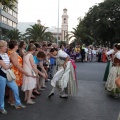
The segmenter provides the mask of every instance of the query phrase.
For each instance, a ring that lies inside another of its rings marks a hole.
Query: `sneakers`
[[[3,110],[0,110],[0,113],[5,114],[3,115],[7,114],[7,112],[4,108]]]
[[[68,98],[68,95],[66,94],[62,94],[61,93],[60,98]]]
[[[25,108],[27,107],[22,104],[17,106],[16,104],[15,107],[16,109]]]

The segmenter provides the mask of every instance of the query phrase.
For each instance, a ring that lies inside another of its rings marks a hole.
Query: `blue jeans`
[[[15,101],[15,105],[17,106],[21,105],[21,102],[19,96],[19,92],[17,84],[16,85],[15,81],[9,81],[5,78],[1,76],[0,77],[0,110],[4,110],[4,103],[5,89],[6,85],[10,88],[12,89],[14,95]]]

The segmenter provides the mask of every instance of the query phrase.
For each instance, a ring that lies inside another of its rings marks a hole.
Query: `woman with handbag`
[[[24,71],[23,67],[22,69],[23,63],[22,58],[17,54],[18,46],[18,42],[16,41],[10,41],[8,45],[9,47],[8,53],[10,60],[13,65],[11,69],[11,71],[12,69],[16,77],[15,81],[18,86],[21,86],[22,84],[22,78],[23,74],[27,76],[30,76],[28,72],[26,71]],[[14,99],[12,91],[10,89],[9,101],[7,101],[11,104],[9,105],[14,105]]]
[[[27,103],[28,104],[34,104],[35,102],[31,100],[33,90],[36,86],[36,78],[38,74],[38,71],[36,65],[34,63],[33,55],[32,55],[35,51],[36,50],[36,46],[34,44],[30,44],[28,47],[28,51],[23,58],[23,69],[27,72],[32,76],[35,76],[33,77],[28,77],[24,75],[23,76],[22,92],[23,90],[25,93],[25,100]]]
[[[7,54],[6,55],[7,47],[7,42],[2,40],[0,40],[0,67],[1,65],[0,70],[0,112],[3,114],[7,114],[7,112],[4,107],[4,103],[5,89],[6,85],[12,89],[14,95],[15,101],[15,107],[18,108],[25,108],[25,106],[21,104],[21,102],[19,96],[19,92],[18,87],[15,82],[16,81],[8,81],[7,79],[6,70],[11,68],[13,66],[10,64],[10,60]]]

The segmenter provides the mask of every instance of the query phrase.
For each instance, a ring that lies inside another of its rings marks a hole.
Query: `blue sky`
[[[19,0],[18,9],[19,9],[18,20],[20,22],[36,22],[39,18],[41,21],[41,23],[48,27],[55,26],[57,27],[58,21],[58,0]],[[69,23],[69,31],[71,31],[73,27],[75,27],[78,23],[78,22],[77,18],[82,17],[84,17],[85,13],[89,10],[89,8],[98,3],[102,2],[104,0],[59,0],[59,27],[61,27],[61,21],[62,23],[61,18],[63,11],[63,9],[66,8],[68,9]]]

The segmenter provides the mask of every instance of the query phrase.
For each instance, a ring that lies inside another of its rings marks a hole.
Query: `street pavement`
[[[9,114],[5,115],[0,114],[0,120],[117,120],[120,108],[120,97],[119,99],[115,99],[110,96],[105,90],[104,85],[105,83],[102,81],[106,65],[106,63],[76,63],[77,67],[78,90],[78,92],[77,96],[72,97],[67,98],[69,99],[63,99],[59,97],[59,93],[56,91],[55,95],[52,98],[48,99],[47,97],[51,89],[50,82],[46,82],[47,87],[45,91],[42,91],[42,95],[36,98],[35,100],[36,104],[32,105],[26,105],[27,107],[28,108],[16,110],[15,108],[10,106],[7,104],[7,100],[5,98],[6,104],[6,109],[8,113]],[[23,101],[24,97],[24,96],[22,92],[20,92],[20,96]]]

